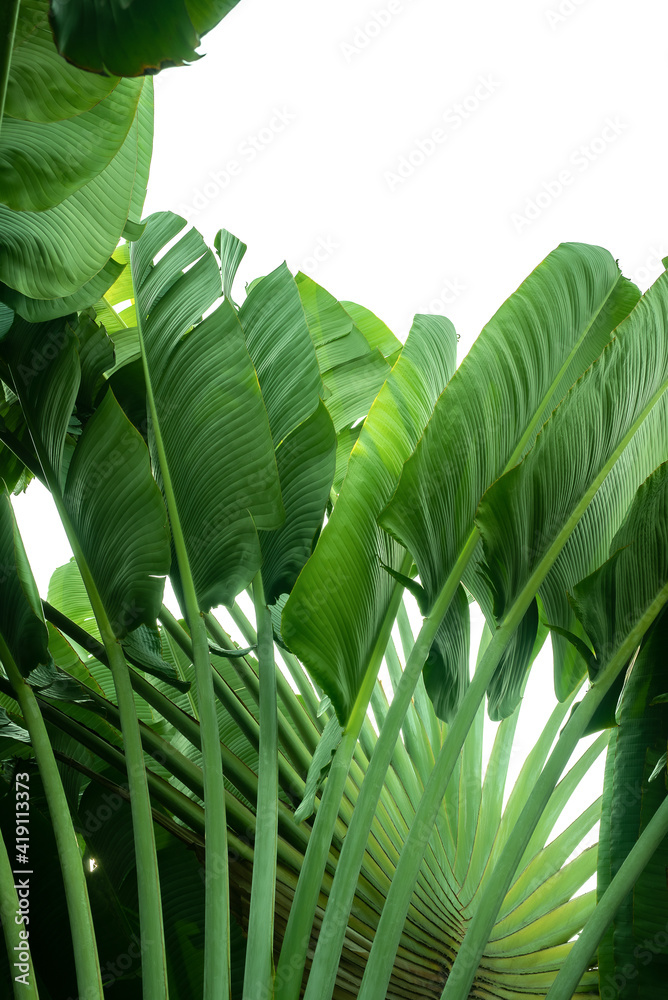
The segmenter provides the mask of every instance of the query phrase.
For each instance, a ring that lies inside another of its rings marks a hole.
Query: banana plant
[[[55,787],[61,782],[81,859],[98,864],[86,879],[101,984],[126,996],[297,997],[539,997],[560,989],[598,998],[597,938],[614,917],[616,937],[628,933],[628,915],[613,903],[640,869],[631,831],[614,857],[581,844],[601,815],[600,798],[550,839],[577,786],[609,742],[621,752],[623,731],[609,733],[624,671],[631,671],[621,706],[644,696],[643,659],[664,601],[663,551],[634,543],[666,529],[661,487],[668,446],[665,404],[666,274],[642,298],[605,249],[578,244],[560,245],[500,308],[458,369],[455,330],[444,317],[417,316],[403,345],[375,315],[281,266],[232,295],[245,244],[222,229],[212,249],[177,216],[160,212],[112,254],[116,276],[85,312],[39,321],[16,317],[0,339],[2,468],[11,489],[37,476],[51,492],[70,537],[75,560],[57,570],[41,603],[33,593],[17,634],[42,636],[37,658],[25,663],[20,700],[10,660],[0,684],[0,751],[6,760],[37,761],[35,803],[51,868],[70,872],[47,834]],[[506,779],[526,681],[549,635],[554,657],[557,705],[511,790]],[[47,939],[34,946],[34,980],[43,996],[58,996]],[[0,822],[9,857],[15,766],[7,767]],[[469,668],[472,601],[486,620],[473,672]],[[485,708],[498,729],[486,768],[482,754]],[[598,867],[609,874],[610,894],[584,890]],[[6,551],[19,552],[15,526],[8,515]],[[657,836],[655,822],[639,857],[647,864]],[[168,576],[179,608],[161,603]],[[577,756],[583,734],[605,730]],[[44,732],[59,772],[44,762]],[[577,953],[571,940],[587,926]]]

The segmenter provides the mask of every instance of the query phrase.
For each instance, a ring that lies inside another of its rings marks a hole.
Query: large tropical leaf
[[[2,299],[27,319],[43,320],[92,305],[109,286],[121,269],[109,260],[123,232],[136,235],[146,189],[152,142],[152,82],[95,77],[69,65],[57,53],[47,21],[48,0],[22,0],[14,43],[5,110],[0,137],[0,228],[0,278]]]
[[[248,350],[257,372],[273,438],[286,518],[284,525],[276,532],[261,533],[263,583],[267,601],[272,604],[282,593],[290,591],[301,569],[310,555],[322,522],[334,475],[336,439],[331,417],[319,398],[323,391],[318,361],[295,280],[284,264],[270,274],[254,283],[239,311]]]
[[[136,307],[141,320],[147,367],[160,426],[160,431],[200,607],[205,610],[223,603],[231,605],[239,592],[249,586],[262,562],[258,531],[278,527],[285,519],[270,427],[257,376],[244,341],[244,333],[233,307],[225,300],[206,319],[199,321],[221,294],[221,274],[214,256],[194,229],[189,231],[154,264],[154,257],[184,228],[185,220],[166,212],[149,218],[144,235],[132,246],[131,255]]]
[[[542,424],[582,371],[599,355],[615,328],[636,302],[639,292],[621,274],[610,253],[598,247],[565,243],[552,252],[490,320],[443,393],[413,457],[406,464],[397,491],[380,517],[380,523],[413,553],[429,605],[433,602],[464,553],[464,580],[493,624],[491,601],[487,586],[474,570],[482,555],[473,523],[480,497],[505,470],[513,467],[530,448]],[[517,700],[533,644],[534,627],[523,626],[525,634],[515,641],[518,656],[509,650],[490,691],[490,709],[495,716],[508,713]],[[563,646],[554,651],[563,657]]]
[[[376,516],[395,488],[403,463],[414,448],[436,400],[454,368],[456,341],[451,324],[434,317],[417,317],[399,359],[373,405],[352,452],[342,490],[312,556],[297,581],[282,615],[282,635],[290,647],[297,653],[331,699],[342,725],[346,723],[353,707],[384,618],[395,583],[382,564],[399,571],[405,561],[405,551],[376,526]]]
[[[338,448],[337,465],[340,469],[336,480],[342,480],[350,452],[360,430],[355,425],[365,416],[399,354],[402,344],[371,311],[352,303],[340,303],[325,289],[300,271],[295,277],[309,330],[316,350],[317,360],[325,388],[324,398],[333,420],[337,434]]]
[[[59,51],[68,61],[96,73],[132,76],[155,73],[166,67],[183,65],[200,58],[196,51],[202,36],[216,25],[236,4],[239,0],[168,0],[158,6],[151,0],[135,0],[130,4],[117,0],[50,0],[50,19]]]
[[[313,551],[321,527],[335,472],[336,438],[331,419],[324,405],[321,401],[314,412],[290,433],[276,450],[276,458],[286,516],[285,524],[277,530],[259,533],[262,555],[262,577],[267,603],[273,603],[281,594],[290,592],[300,572]]]
[[[154,624],[161,601],[165,575],[169,568],[169,535],[165,510],[149,466],[147,449],[139,433],[129,422],[109,389],[86,424],[75,448],[68,435],[73,409],[82,384],[81,341],[65,319],[35,325],[19,319],[0,342],[0,354],[7,364],[46,479],[70,524],[85,563],[95,582],[115,636],[121,637],[142,623]],[[90,356],[83,369],[89,383],[95,367]],[[105,365],[106,352],[98,357],[98,364]]]
[[[668,393],[668,275],[664,273],[622,322],[600,358],[584,373],[545,427],[525,460],[498,480],[484,496],[475,518],[483,537],[486,575],[494,596],[495,612],[501,619],[538,589],[548,622],[571,631],[576,619],[565,594],[606,559],[610,544],[640,484],[668,455]],[[572,659],[561,657],[555,663],[557,691],[563,697],[583,671],[585,663],[578,652]]]
[[[297,285],[284,263],[270,274],[254,283],[239,311],[239,318],[243,328],[248,350],[256,369],[270,423],[274,445],[278,446],[296,426],[313,413],[322,390],[318,362],[304,314]]]
[[[401,484],[380,521],[413,549],[428,607],[434,607],[425,623],[425,635],[431,635],[447,611],[462,577],[491,619],[492,611],[487,584],[466,573],[473,568],[480,537],[473,526],[477,488],[484,488],[484,476],[495,477],[505,464],[511,467],[534,438],[546,409],[566,391],[571,368],[609,337],[614,319],[635,296],[610,256],[600,249],[567,244],[554,251],[491,321],[475,355],[473,349],[443,394],[413,458],[405,465]],[[445,739],[402,852],[397,875],[391,888],[369,968],[369,996],[379,996],[385,982],[381,972],[398,943],[397,931],[410,904],[410,893],[442,798],[482,698],[492,682],[490,709],[494,716],[500,706],[507,713],[518,700],[535,643],[521,621],[531,615],[536,593],[527,589],[484,654]],[[357,810],[338,870],[348,878],[356,866],[375,796],[362,788],[363,808]],[[333,947],[318,949],[309,1000],[331,980],[339,934],[333,925],[337,918],[326,913],[324,931],[337,939]],[[475,948],[466,947],[456,969],[460,976],[462,961],[472,979],[487,941],[477,921]],[[345,907],[348,895],[342,875],[335,887],[337,907]],[[497,911],[489,900],[480,919],[493,924]],[[551,363],[542,366],[538,377],[532,370],[542,349]],[[384,743],[397,736],[396,713],[392,730],[386,726],[380,738]],[[413,655],[406,671],[413,679],[418,657]],[[501,905],[503,892],[500,886],[493,905]],[[524,662],[514,662],[513,642]],[[508,680],[515,682],[514,700],[509,695]],[[370,766],[377,781],[375,758]]]

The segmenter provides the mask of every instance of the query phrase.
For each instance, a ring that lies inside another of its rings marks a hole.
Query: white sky
[[[517,0],[513,3],[445,3],[440,0],[336,0],[245,0],[203,41],[204,58],[189,68],[167,71],[156,78],[156,133],[146,212],[170,209],[184,215],[210,240],[224,226],[249,244],[236,287],[286,261],[293,271],[303,269],[339,298],[351,299],[373,309],[403,341],[416,311],[448,314],[460,335],[460,357],[468,350],[483,325],[521,281],[561,241],[582,241],[606,246],[643,291],[663,269],[659,259],[668,253],[668,223],[665,190],[666,137],[665,108],[668,16],[660,0],[640,0],[631,7],[620,0]],[[69,556],[58,526],[35,484],[15,506],[42,593],[51,571]],[[513,774],[553,704],[550,657],[543,658],[530,683]],[[600,768],[577,801],[585,802],[600,781]]]

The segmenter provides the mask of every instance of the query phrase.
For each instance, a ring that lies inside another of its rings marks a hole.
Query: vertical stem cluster
[[[186,615],[193,645],[193,657],[200,722],[204,783],[206,856],[204,1000],[228,1000],[230,992],[229,875],[225,794],[216,705],[205,622],[200,611],[161,430],[142,331],[141,322],[138,328],[148,403],[175,551],[181,579]]]
[[[101,1000],[103,993],[95,936],[82,858],[74,829],[68,804],[48,734],[33,691],[22,676],[4,640],[0,636],[0,658],[13,688],[29,733],[42,780],[53,827],[63,878],[72,935],[77,981],[80,995],[88,1000]],[[3,900],[8,898],[5,890],[8,879],[14,882],[11,872],[7,873],[4,858],[0,863],[0,884]],[[10,933],[8,922],[3,920],[6,941]],[[29,977],[34,985],[34,974]],[[35,985],[33,995],[37,995]]]
[[[278,738],[277,693],[271,615],[265,601],[261,575],[258,571],[253,584],[253,592],[257,625],[259,679],[260,683],[259,702],[260,725],[259,732],[258,796],[253,869],[243,996],[245,1000],[272,996],[273,966],[273,941],[277,846],[278,800]]]

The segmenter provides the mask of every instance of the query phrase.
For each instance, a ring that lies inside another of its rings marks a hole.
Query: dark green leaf
[[[130,4],[117,0],[50,0],[50,20],[59,50],[69,62],[96,73],[132,76],[157,72],[166,67],[183,65],[201,58],[196,51],[202,35],[213,28],[236,4],[237,0],[166,0],[158,7],[150,0],[135,0]]]

